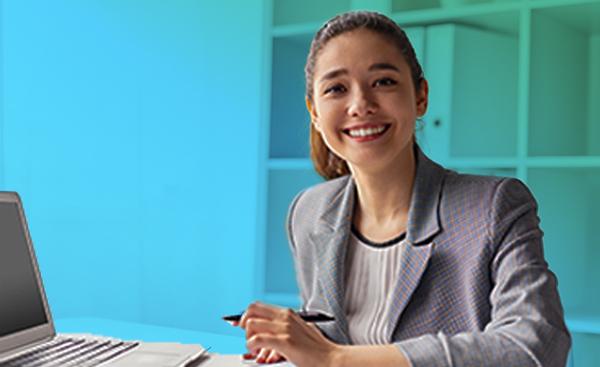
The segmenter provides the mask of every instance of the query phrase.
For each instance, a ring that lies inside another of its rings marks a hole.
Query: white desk
[[[214,367],[259,366],[256,364],[242,361],[240,355],[246,352],[244,336],[240,337],[182,329],[103,319],[82,319],[63,319],[55,320],[55,326],[58,333],[87,333],[117,338],[125,340],[139,340],[149,342],[175,342],[193,344],[199,344],[206,348],[210,347],[210,353],[216,353],[209,361],[202,363],[199,367]],[[284,367],[294,367],[288,363],[280,363],[263,366]]]

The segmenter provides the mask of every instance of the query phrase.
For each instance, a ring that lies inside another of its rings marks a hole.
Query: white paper
[[[293,363],[285,362],[266,364],[262,364],[256,363],[251,360],[249,361],[243,360],[241,355],[229,355],[211,354],[210,359],[200,365],[200,367],[249,367],[253,366],[272,367],[294,367]]]

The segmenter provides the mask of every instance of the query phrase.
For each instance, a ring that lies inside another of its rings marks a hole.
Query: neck
[[[404,153],[387,168],[369,171],[355,167],[351,167],[352,174],[356,182],[358,199],[355,213],[357,222],[366,221],[374,225],[383,226],[393,223],[407,222],[415,174],[416,160],[413,148],[410,145]]]

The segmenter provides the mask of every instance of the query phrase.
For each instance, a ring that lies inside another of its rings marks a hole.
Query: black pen
[[[315,323],[322,322],[335,321],[334,317],[319,312],[305,311],[300,311],[296,313],[305,321],[308,322],[313,322]],[[244,314],[237,314],[235,315],[223,316],[223,320],[230,322],[239,322]]]

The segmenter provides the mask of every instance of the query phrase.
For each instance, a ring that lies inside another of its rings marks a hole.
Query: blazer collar
[[[401,269],[401,275],[394,286],[395,300],[389,326],[390,337],[401,314],[418,284],[427,266],[433,244],[427,241],[440,231],[439,217],[438,213],[442,186],[445,173],[443,168],[430,160],[423,154],[419,147],[415,145],[416,171],[409,212],[407,235],[408,245],[403,250]],[[322,225],[311,235],[318,252],[317,269],[324,296],[337,322],[324,326],[325,331],[331,339],[344,344],[350,344],[347,321],[343,307],[344,297],[344,272],[347,244],[356,196],[355,183],[351,176],[346,176],[341,188],[331,200],[329,205],[320,218]]]
[[[440,231],[439,208],[443,182],[446,173],[444,168],[429,159],[421,150],[417,145],[415,145],[416,167],[416,172],[413,187],[408,219],[407,238],[412,245],[418,245],[430,239]]]
[[[439,205],[445,171],[442,167],[428,158],[417,145],[415,145],[416,171],[408,217],[407,238],[411,244],[418,245],[431,238],[440,231],[439,214]],[[321,217],[322,223],[331,230],[336,232],[347,226],[352,219],[356,195],[355,180],[350,176],[345,176],[342,188],[333,198]]]

